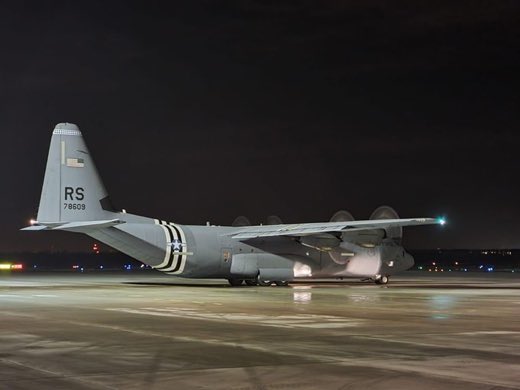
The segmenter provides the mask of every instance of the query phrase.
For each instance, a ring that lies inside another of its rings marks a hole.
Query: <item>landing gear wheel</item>
[[[289,284],[289,282],[287,281],[275,281],[276,286],[288,286]]]
[[[249,279],[245,280],[246,285],[249,286],[256,286],[258,284],[257,280],[253,279]]]
[[[383,275],[376,277],[375,282],[376,284],[381,285],[385,285],[387,284],[389,280],[388,276],[384,275]]]
[[[242,279],[228,279],[229,284],[232,286],[238,286],[242,285],[243,281]]]
[[[259,278],[258,283],[258,285],[261,286],[268,287],[266,286],[271,286],[272,282],[273,281],[267,280],[260,280]]]

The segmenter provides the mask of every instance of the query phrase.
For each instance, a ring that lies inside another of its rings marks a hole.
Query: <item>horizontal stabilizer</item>
[[[83,221],[71,222],[58,225],[54,223],[41,223],[20,229],[26,231],[53,230],[59,230],[75,232],[88,232],[94,230],[106,228],[118,225],[125,222],[118,219],[113,219],[111,220],[87,221]]]
[[[110,227],[123,223],[123,221],[116,219],[111,220],[89,221],[70,222],[59,226],[52,229],[55,230],[59,230],[74,231],[83,232],[87,230],[93,230]]]
[[[21,229],[19,230],[26,231],[37,231],[44,230],[48,229],[48,227],[43,225],[33,225]]]

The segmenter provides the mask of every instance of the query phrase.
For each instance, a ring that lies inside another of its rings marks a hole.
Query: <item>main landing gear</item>
[[[374,282],[379,285],[385,285],[388,283],[389,279],[387,275],[376,275]]]
[[[232,286],[238,286],[243,285],[241,284],[245,281],[242,279],[228,279],[229,284]]]
[[[247,286],[256,286],[256,285],[265,287],[273,285],[273,284],[280,287],[289,285],[289,281],[278,281],[264,280],[260,280],[257,278],[253,279],[245,279],[247,280],[239,279],[228,279],[228,281],[231,286],[240,286],[244,283],[244,281]]]

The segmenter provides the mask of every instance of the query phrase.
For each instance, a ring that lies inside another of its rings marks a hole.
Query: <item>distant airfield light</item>
[[[0,270],[22,270],[23,268],[23,264],[17,263],[18,264],[6,263],[0,263]]]

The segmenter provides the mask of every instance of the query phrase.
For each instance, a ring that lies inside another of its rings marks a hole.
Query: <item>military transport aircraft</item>
[[[232,226],[189,226],[131,214],[114,209],[78,127],[70,123],[59,123],[53,131],[37,217],[26,230],[57,230],[84,233],[160,271],[173,275],[190,278],[226,278],[231,285],[285,285],[296,277],[321,278],[342,278],[346,277],[369,278],[379,284],[387,284],[389,276],[414,266],[413,258],[401,247],[402,227],[415,225],[444,224],[444,219],[422,218],[400,219],[392,208],[383,206],[375,210],[369,220],[354,221],[349,212],[338,211],[329,222],[315,223],[282,224],[278,217],[269,217],[267,225],[251,226],[246,218],[240,216]]]

